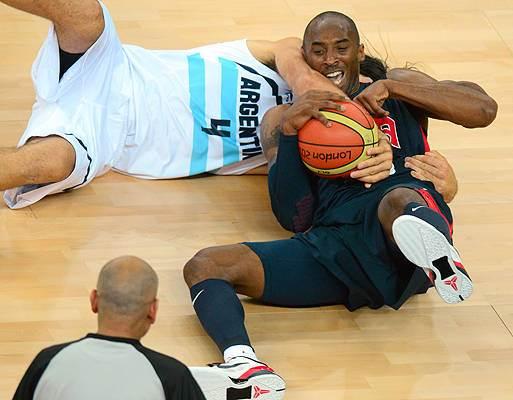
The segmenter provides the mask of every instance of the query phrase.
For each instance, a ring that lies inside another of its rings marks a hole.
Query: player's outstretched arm
[[[266,65],[278,72],[287,83],[292,90],[295,96],[300,96],[311,90],[329,91],[342,94],[342,91],[333,84],[328,78],[311,68],[304,59],[303,55],[301,39],[292,37],[276,41],[254,40],[248,40],[247,45],[253,56]]]
[[[355,99],[374,115],[383,116],[388,113],[381,107],[386,98],[393,98],[404,101],[424,111],[426,116],[451,122],[469,128],[486,127],[495,119],[497,111],[497,103],[478,85],[472,82],[438,81],[422,72],[406,69],[392,69],[387,75],[387,79],[375,82],[358,95]]]

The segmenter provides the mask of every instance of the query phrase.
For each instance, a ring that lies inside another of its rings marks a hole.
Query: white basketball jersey
[[[255,59],[249,51],[244,40],[211,45],[184,51],[153,51],[134,46],[123,46],[130,65],[133,92],[129,114],[128,135],[124,150],[119,160],[114,164],[114,168],[128,174],[148,178],[172,178],[194,175],[253,159],[262,159],[262,147],[260,141],[260,122],[265,112],[272,107],[292,101],[291,91],[277,73]]]

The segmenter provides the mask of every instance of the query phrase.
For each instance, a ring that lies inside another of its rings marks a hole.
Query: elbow
[[[306,223],[299,223],[299,224],[294,221],[293,225],[292,223],[291,229],[287,229],[295,233],[301,233],[305,232],[311,227],[311,223],[310,222]]]
[[[281,227],[286,230],[290,232],[297,233],[294,229],[293,225],[288,223],[284,221],[282,221],[278,219],[278,221]]]
[[[306,220],[303,218],[296,216],[285,216],[274,213],[281,227],[286,230],[295,233],[299,233],[307,231],[311,226],[311,221]]]
[[[494,100],[490,98],[486,103],[481,106],[478,112],[476,112],[475,117],[470,123],[463,124],[464,127],[469,128],[483,128],[488,126],[495,120],[497,113],[498,109],[498,105]]]
[[[307,231],[311,226],[312,222],[311,219],[296,215],[281,215],[273,208],[274,214],[282,228],[288,231],[295,233],[299,233]]]
[[[498,105],[496,101],[490,98],[489,104],[485,107],[484,108],[483,113],[485,116],[484,120],[485,124],[484,126],[488,126],[489,125],[495,120],[498,110]]]

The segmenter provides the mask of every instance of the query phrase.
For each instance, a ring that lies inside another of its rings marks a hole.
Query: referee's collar
[[[111,336],[104,335],[96,333],[88,333],[85,338],[91,338],[110,341],[113,342],[118,342],[130,344],[135,345],[141,345],[140,341],[136,339],[130,338]]]

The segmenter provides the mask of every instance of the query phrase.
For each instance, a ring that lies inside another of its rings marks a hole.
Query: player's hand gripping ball
[[[366,150],[379,144],[378,128],[370,114],[361,106],[354,102],[342,102],[345,111],[340,111],[328,109],[320,112],[333,124],[330,128],[315,119],[309,120],[298,132],[299,149],[302,160],[306,167],[319,176],[326,178],[347,178],[359,163],[369,158]]]

